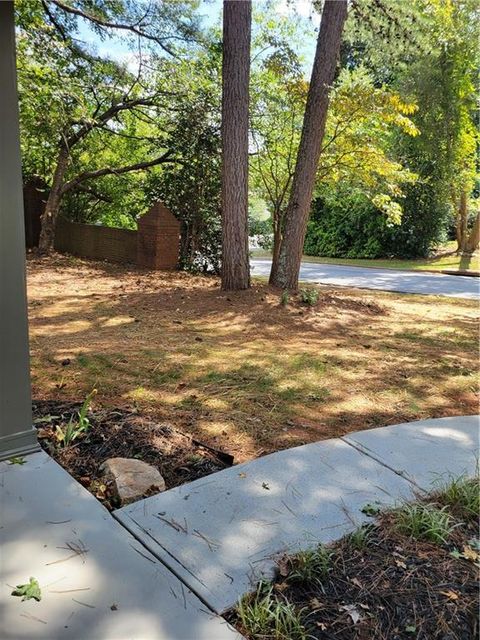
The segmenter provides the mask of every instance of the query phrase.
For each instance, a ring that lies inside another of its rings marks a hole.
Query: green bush
[[[360,194],[338,193],[335,198],[328,199],[318,198],[313,202],[311,215],[308,225],[304,249],[305,254],[321,256],[351,258],[376,258],[385,256],[389,242],[390,232],[386,218],[366,197]]]
[[[446,239],[446,229],[449,217],[448,207],[441,204],[434,186],[426,180],[404,187],[405,196],[401,202],[403,213],[401,224],[397,225],[390,223],[383,212],[378,209],[364,194],[346,189],[338,190],[335,194],[315,199],[313,203],[304,246],[305,255],[345,258],[367,258],[371,259],[389,257],[414,258],[426,257],[432,248]]]

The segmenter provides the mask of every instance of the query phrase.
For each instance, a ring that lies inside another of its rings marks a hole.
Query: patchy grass
[[[442,480],[438,491],[435,496],[437,501],[448,508],[455,513],[458,517],[467,521],[478,520],[480,516],[480,495],[478,478],[470,478],[466,476],[462,476],[457,478],[452,477],[447,480]]]
[[[480,272],[480,253],[477,252],[471,256],[460,256],[456,254],[456,242],[449,242],[438,250],[431,258],[421,259],[362,259],[334,258],[314,256],[303,256],[302,261],[307,262],[325,264],[331,264],[366,267],[386,268],[406,270],[441,271],[465,271]],[[271,257],[271,253],[261,250],[254,250],[251,255],[256,258],[260,258]]]
[[[291,582],[302,582],[319,583],[326,578],[331,567],[331,559],[332,553],[327,547],[320,545],[316,548],[298,553],[292,560],[292,566],[288,575]]]
[[[248,596],[240,601],[238,608],[238,614],[243,628],[254,637],[265,639],[270,638],[277,640],[307,640],[305,629],[301,621],[301,612],[292,604],[284,602],[273,596],[272,587],[260,584],[253,598]]]
[[[445,544],[454,527],[452,523],[452,519],[447,511],[447,507],[438,507],[432,504],[427,504],[419,503],[417,504],[407,504],[393,513],[394,525],[398,532],[411,537],[417,540],[425,540],[435,543],[443,543]]]
[[[424,418],[476,413],[478,372],[477,353],[478,306],[475,301],[318,287],[318,302],[311,308],[292,295],[287,306],[281,304],[281,293],[256,282],[250,291],[231,293],[220,292],[217,279],[178,273],[147,272],[121,266],[57,256],[46,260],[28,260],[28,284],[33,392],[36,400],[70,402],[82,400],[93,387],[98,389],[95,406],[139,411],[146,417],[159,422],[165,421],[213,446],[231,452],[239,462],[269,452],[362,429]]]
[[[451,502],[447,507],[440,502],[444,494],[434,492],[421,501],[381,513],[372,525],[346,536],[326,549],[322,547],[322,554],[328,554],[328,563],[320,573],[315,569],[318,563],[317,550],[280,558],[278,566],[278,577],[271,584],[261,583],[253,594],[246,594],[229,618],[249,640],[272,640],[288,638],[282,625],[280,634],[273,611],[288,611],[288,619],[295,622],[295,638],[325,640],[407,640],[411,638],[434,640],[467,640],[478,637],[478,582],[480,561],[477,520],[465,521],[458,518],[460,504],[452,498],[458,494],[462,503],[466,478],[454,481],[456,489],[448,493]],[[469,479],[469,485],[475,485],[478,493],[478,479]],[[398,528],[399,521],[409,524],[404,528]]]

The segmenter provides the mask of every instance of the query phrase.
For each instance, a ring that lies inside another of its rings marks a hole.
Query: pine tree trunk
[[[347,15],[347,0],[326,0],[324,5],[305,113],[301,138],[289,201],[285,214],[284,230],[277,271],[272,283],[282,289],[297,290],[298,281],[307,224],[324,133],[329,101],[329,90],[334,78],[344,25]]]
[[[245,289],[250,286],[250,276],[248,238],[248,132],[251,19],[251,0],[223,0],[223,62],[222,66],[223,82],[222,107],[222,290],[236,290]]]
[[[39,252],[43,254],[48,254],[54,249],[55,228],[61,200],[63,183],[68,163],[68,149],[63,144],[58,155],[57,163],[48,199],[46,203],[45,210],[41,218],[41,230],[39,240]]]
[[[467,236],[468,210],[467,212],[467,193],[463,190],[460,195],[460,200],[457,213],[456,228],[457,253],[462,254],[466,250]]]

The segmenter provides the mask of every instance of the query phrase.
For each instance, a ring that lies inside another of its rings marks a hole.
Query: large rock
[[[164,491],[166,487],[164,479],[157,469],[146,463],[140,460],[124,458],[110,458],[104,462],[100,469],[106,479],[112,482],[115,490],[122,505],[125,505],[140,499],[147,494]]]

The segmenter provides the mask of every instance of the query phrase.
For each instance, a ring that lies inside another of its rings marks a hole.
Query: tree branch
[[[136,106],[155,106],[155,101],[153,97],[149,97],[147,98],[140,98],[132,100],[126,100],[113,104],[100,115],[88,122],[85,122],[77,132],[70,135],[67,140],[67,145],[69,149],[80,141],[91,130],[95,128],[101,127],[116,115],[122,111],[132,109]]]
[[[132,171],[143,170],[163,163],[172,162],[178,162],[174,159],[170,158],[172,151],[167,151],[161,156],[153,160],[138,163],[117,168],[111,168],[109,167],[93,171],[89,171],[81,173],[75,178],[65,183],[62,188],[62,195],[75,188],[86,180],[93,179],[107,175],[118,175]]]
[[[102,27],[129,31],[137,35],[155,42],[166,52],[171,56],[175,56],[175,54],[159,37],[146,33],[140,29],[134,24],[127,24],[107,21],[101,18],[85,12],[77,8],[64,3],[60,0],[48,0],[60,9],[71,14],[76,15]]]

